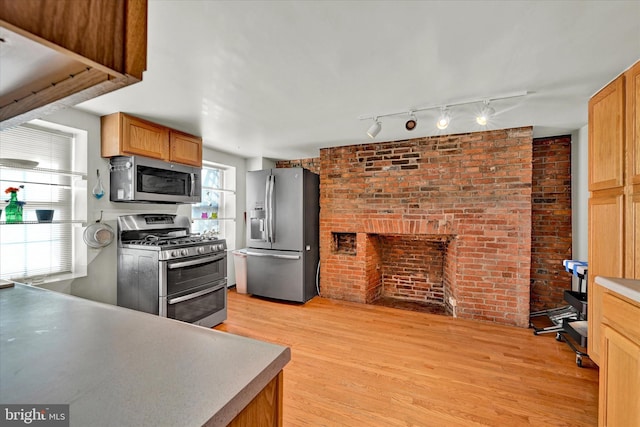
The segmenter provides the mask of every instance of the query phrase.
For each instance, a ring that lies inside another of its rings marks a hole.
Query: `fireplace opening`
[[[418,235],[370,235],[375,240],[378,253],[377,259],[378,281],[377,297],[370,304],[380,305],[403,309],[444,315],[452,313],[451,306],[447,303],[450,292],[449,286],[450,282],[447,277],[447,252],[450,236]]]

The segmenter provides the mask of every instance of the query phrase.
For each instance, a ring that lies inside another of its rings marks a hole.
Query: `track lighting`
[[[476,121],[479,125],[483,126],[487,125],[491,117],[495,112],[493,108],[489,106],[489,100],[485,101],[484,100],[484,104],[480,112],[476,117]]]
[[[381,129],[381,124],[377,117],[374,117],[374,122],[369,128],[367,131],[367,135],[371,138],[375,138],[380,131]]]
[[[405,126],[406,130],[410,131],[414,130],[417,125],[417,120],[413,111],[411,111],[409,112],[410,118],[405,124]]]
[[[358,117],[361,120],[374,120],[374,122],[367,131],[367,135],[371,138],[375,138],[381,130],[381,125],[380,118],[385,117],[404,115],[408,115],[411,117],[405,123],[405,129],[412,132],[417,126],[416,112],[439,109],[440,113],[436,123],[436,127],[441,130],[447,129],[451,123],[452,117],[452,108],[473,104],[481,104],[482,106],[479,114],[475,116],[476,123],[482,126],[487,126],[491,118],[495,113],[495,109],[490,106],[489,103],[495,101],[526,96],[529,92],[525,91],[519,92],[486,98],[466,100],[455,102],[449,102],[444,105],[435,105],[418,108],[413,108],[407,111],[394,112],[382,114],[373,115],[366,115]]]
[[[442,130],[446,129],[449,125],[450,121],[450,116],[447,108],[446,107],[442,107],[441,109],[441,113],[436,123],[436,127],[441,130]]]

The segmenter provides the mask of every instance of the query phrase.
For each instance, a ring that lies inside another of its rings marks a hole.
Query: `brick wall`
[[[563,259],[571,259],[572,248],[571,201],[571,140],[570,135],[550,138],[533,139],[532,227],[531,268],[531,312],[564,305],[564,290],[571,289],[571,276],[561,268]]]
[[[562,259],[571,258],[571,213],[570,158],[571,154],[570,135],[548,138],[536,139],[532,141],[532,209],[530,295],[530,310],[535,311],[563,305],[563,291],[571,288],[571,278],[561,267]],[[372,241],[370,258],[380,258],[369,262],[369,272],[342,269],[337,266],[331,267],[339,277],[342,273],[347,274],[341,287],[345,289],[341,298],[355,300],[361,300],[361,292],[350,288],[357,288],[350,279],[366,273],[371,283],[386,281],[384,275],[374,267],[377,262],[386,265],[376,246],[379,242]],[[443,289],[445,303],[452,295],[450,291],[457,265],[456,252],[456,241],[452,240],[444,246]],[[309,159],[282,161],[277,163],[278,167],[305,167],[320,174],[320,157]],[[341,236],[342,250],[346,251],[347,260],[353,261],[356,252],[356,233],[346,233]],[[382,290],[376,290],[374,284],[368,284],[366,300],[371,301],[383,294],[390,296],[392,287],[385,286]],[[396,297],[408,299],[419,299],[420,291],[413,292],[410,288],[405,292],[393,290]],[[386,161],[396,161],[396,165],[411,165],[407,160],[412,157],[401,158],[403,153],[397,150],[392,153],[377,153],[388,156],[391,154],[399,157]],[[394,143],[366,144],[375,151],[377,146],[387,148]],[[441,151],[447,149],[445,141],[438,141],[438,147]],[[361,245],[366,245],[365,236],[361,236]],[[432,191],[426,184],[421,190]],[[421,251],[418,246],[411,251]]]
[[[443,269],[445,288],[443,294],[457,299],[457,316],[523,326],[528,325],[531,254],[531,240],[532,128],[522,128],[322,149],[320,157],[321,196],[320,233],[321,266],[320,285],[323,296],[369,303],[380,295],[382,275],[378,266],[383,258],[379,236],[403,235],[408,236],[420,235],[427,239],[448,241]],[[334,233],[356,233],[356,254],[337,253],[333,247]]]
[[[305,158],[307,159],[287,160],[281,160],[276,162],[276,168],[292,168],[301,167],[309,170],[314,173],[319,174],[320,164],[320,158]]]

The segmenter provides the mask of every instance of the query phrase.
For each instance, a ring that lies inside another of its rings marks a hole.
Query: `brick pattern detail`
[[[379,267],[383,256],[379,235],[424,235],[447,239],[443,278],[445,299],[452,295],[457,301],[456,314],[461,317],[527,327],[530,295],[531,243],[532,127],[512,129],[321,149],[320,162],[321,191],[320,238],[321,264],[320,285],[322,296],[361,302],[370,302],[381,295],[382,272]],[[332,254],[333,236],[335,232],[356,233],[357,255]]]
[[[563,291],[571,289],[571,276],[562,268],[563,259],[571,259],[572,249],[571,200],[571,136],[562,136],[550,138],[533,139],[532,227],[531,296],[531,312],[565,305]]]
[[[446,242],[423,239],[407,236],[390,236],[380,235],[382,265],[382,296],[444,305],[444,262]]]
[[[311,158],[292,160],[281,160],[276,162],[276,168],[294,168],[299,167],[307,169],[319,175],[320,173],[320,157]]]

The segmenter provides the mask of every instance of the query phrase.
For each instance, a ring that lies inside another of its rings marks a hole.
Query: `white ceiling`
[[[640,0],[628,1],[189,1],[149,0],[148,47],[148,67],[142,82],[80,104],[77,108],[101,115],[121,110],[203,137],[205,146],[245,157],[291,159],[319,156],[319,148],[370,142],[365,132],[372,122],[357,119],[362,115],[377,115],[469,99],[480,99],[521,91],[531,93],[524,98],[493,103],[498,115],[490,129],[533,125],[535,136],[563,135],[586,125],[588,98],[640,58]],[[398,140],[437,134],[435,111],[417,113],[418,126],[412,133],[403,129],[406,116],[382,118],[382,130],[374,141]],[[481,130],[468,111],[457,110],[447,134]]]

